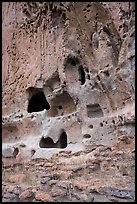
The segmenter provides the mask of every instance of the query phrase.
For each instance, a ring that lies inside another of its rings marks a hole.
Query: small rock
[[[14,192],[15,195],[19,195],[21,190],[21,187],[17,185],[15,186],[9,186],[8,191],[9,192]]]
[[[6,193],[5,195],[4,193],[3,199],[7,201],[2,201],[5,202],[18,202],[19,201],[19,197],[13,193]]]
[[[92,187],[90,189],[89,187],[90,193],[98,193],[97,189],[96,189]]]
[[[79,195],[81,203],[82,202],[92,202],[94,199],[95,198],[91,196],[87,196],[87,195],[83,193],[84,194],[81,194]]]
[[[49,177],[44,177],[46,178],[42,178],[41,183],[42,184],[44,184],[51,180],[51,178]]]
[[[29,199],[33,199],[34,197],[34,193],[30,190],[26,190],[22,192],[19,197],[20,201],[28,200]]]
[[[51,191],[53,197],[58,197],[56,196],[63,197],[67,195],[67,190],[65,188],[59,187],[58,187],[54,185]]]
[[[35,167],[43,167],[44,166],[44,162],[40,162],[40,163],[35,164]]]
[[[80,167],[75,167],[71,170],[75,173],[80,170],[82,170],[82,167],[78,166]]]
[[[58,173],[53,173],[52,178],[54,180],[60,179],[60,174]]]
[[[72,173],[67,171],[68,172],[62,171],[60,171],[60,176],[62,179],[63,180],[67,180],[71,178],[72,177]]]
[[[81,181],[74,181],[74,186],[80,190],[86,190],[88,186],[87,184]]]
[[[121,155],[125,152],[121,151],[117,151],[116,153],[117,155]]]
[[[50,180],[49,183],[50,186],[54,185],[59,181],[57,180]]]
[[[62,188],[68,189],[70,187],[72,183],[69,181],[60,181],[56,184],[60,187],[64,187]]]
[[[50,167],[54,166],[54,164],[49,162],[45,162],[44,167]]]
[[[48,194],[41,192],[37,193],[36,192],[35,198],[36,200],[45,202],[49,202],[53,201],[53,198]]]
[[[109,195],[120,198],[133,199],[133,197],[131,191],[127,190],[120,189],[109,187],[101,187],[103,188],[99,188],[101,189]]]

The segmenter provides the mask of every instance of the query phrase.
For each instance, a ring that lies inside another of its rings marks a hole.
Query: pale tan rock
[[[23,201],[28,199],[33,198],[34,194],[31,190],[26,190],[22,192],[19,196],[20,200]]]
[[[51,202],[53,199],[50,195],[42,192],[38,192],[37,194],[36,192],[35,198],[36,200],[44,202]]]
[[[13,163],[17,163],[39,158],[50,158],[55,154],[61,155],[68,158],[74,153],[93,148],[100,145],[110,148],[117,144],[118,138],[123,135],[128,138],[126,145],[134,147],[135,127],[135,13],[134,2],[42,2],[38,3],[14,2],[3,2],[2,7],[2,105],[2,138],[3,145],[8,144],[12,149],[17,148],[16,155],[12,158],[13,150],[5,153],[3,148],[4,161],[9,164],[9,158]],[[58,163],[60,159],[56,158],[53,163]]]

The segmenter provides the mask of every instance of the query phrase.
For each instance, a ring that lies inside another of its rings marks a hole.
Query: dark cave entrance
[[[82,86],[85,82],[85,73],[83,67],[84,66],[79,66],[78,70],[79,74],[79,80],[81,83]]]
[[[40,148],[66,148],[67,146],[67,135],[65,131],[61,134],[61,135],[58,141],[56,142],[58,143],[54,143],[52,139],[49,137],[46,138],[42,137],[39,143]]]
[[[49,110],[50,108],[50,106],[46,99],[46,98],[43,92],[41,91],[37,91],[37,92],[33,94],[29,101],[28,109],[28,113],[43,111],[44,109]]]
[[[65,131],[61,134],[60,139],[60,148],[64,148],[67,147],[67,136]]]
[[[46,138],[42,137],[39,144],[40,148],[56,148],[55,144],[52,139],[48,137]]]

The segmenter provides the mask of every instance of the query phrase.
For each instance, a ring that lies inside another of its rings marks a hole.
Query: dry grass
[[[2,180],[7,183],[12,184],[10,183],[23,184],[27,186],[35,186],[37,183],[36,179],[34,179],[34,177],[33,172],[28,171],[30,170],[24,169],[26,168],[22,165],[18,165],[14,167],[10,167],[9,169],[3,170],[2,175]]]

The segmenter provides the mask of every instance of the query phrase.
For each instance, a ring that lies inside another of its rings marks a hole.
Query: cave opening
[[[79,74],[79,80],[81,83],[82,86],[85,82],[85,73],[83,67],[84,66],[79,66],[78,70]]]
[[[63,132],[62,133],[59,139],[55,144],[53,141],[54,140],[49,137],[46,138],[42,137],[39,143],[39,147],[42,148],[66,148],[67,146],[67,135],[65,131]]]
[[[65,131],[61,134],[60,139],[60,148],[64,148],[67,147],[67,135]]]
[[[55,148],[56,147],[55,144],[51,138],[49,137],[46,138],[42,137],[39,144],[40,148]]]
[[[49,110],[50,108],[50,106],[47,100],[46,99],[46,98],[43,92],[41,91],[37,91],[39,92],[34,93],[30,99],[29,102],[28,109],[28,113],[37,112],[43,111],[44,109]]]
[[[71,56],[71,55],[67,57],[65,65],[66,64],[68,64],[72,66],[77,66],[75,65],[79,64],[79,59],[77,57],[73,56]]]

